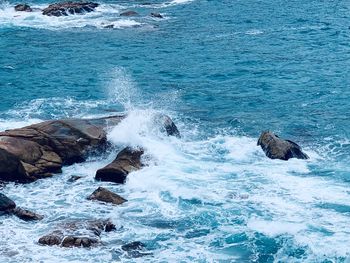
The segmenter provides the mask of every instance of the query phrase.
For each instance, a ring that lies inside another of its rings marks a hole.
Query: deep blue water
[[[125,186],[105,185],[124,194],[130,202],[123,207],[107,208],[90,204],[83,198],[99,184],[93,180],[94,171],[108,162],[100,159],[66,168],[63,174],[25,186],[9,185],[3,190],[10,196],[45,214],[44,223],[29,226],[10,217],[0,223],[3,262],[54,262],[60,260],[74,262],[104,262],[116,260],[117,240],[143,240],[155,256],[141,261],[160,262],[346,262],[349,255],[350,230],[348,224],[350,213],[349,170],[350,136],[350,5],[349,1],[240,1],[148,1],[152,5],[142,5],[143,1],[109,1],[105,0],[95,13],[81,16],[58,18],[44,17],[38,12],[18,15],[12,8],[16,1],[4,2],[0,6],[0,125],[2,129],[17,127],[47,119],[67,117],[86,117],[106,115],[121,111],[129,111],[130,117],[122,126],[111,132],[110,140],[118,144],[142,144],[159,162],[132,175]],[[107,248],[78,251],[41,247],[35,243],[38,237],[62,218],[93,218],[92,212],[97,215],[110,217],[126,228],[106,239]],[[268,160],[255,144],[260,132],[267,128],[302,145],[311,157],[309,161],[293,160],[286,162]],[[180,140],[156,137],[149,126],[149,116],[158,111],[171,115],[184,137]],[[74,172],[87,176],[75,189],[65,183]],[[141,16],[121,19],[119,14],[124,9],[137,10]],[[50,192],[68,194],[42,202]],[[28,3],[42,8],[51,2],[41,0]],[[155,19],[148,16],[153,11],[164,15],[165,19]],[[8,256],[4,250],[17,251],[16,255]],[[102,27],[112,23],[118,28],[108,29]],[[29,256],[22,247],[27,247],[31,252]],[[9,225],[18,229],[12,234]],[[119,260],[135,261],[121,256]],[[79,202],[86,202],[86,206],[78,206]]]

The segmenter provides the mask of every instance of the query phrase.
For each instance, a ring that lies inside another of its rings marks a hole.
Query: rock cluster
[[[42,14],[44,15],[51,16],[57,16],[55,17],[73,15],[78,14],[82,14],[94,11],[96,7],[100,6],[99,5],[98,3],[90,2],[60,2],[62,3],[57,3],[49,5],[48,7],[42,10]]]

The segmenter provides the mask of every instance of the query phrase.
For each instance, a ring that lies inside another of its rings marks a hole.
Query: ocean
[[[116,151],[102,156],[91,156],[86,162],[64,167],[62,173],[28,184],[8,184],[1,191],[21,205],[45,216],[42,221],[29,223],[14,217],[4,216],[0,217],[0,262],[261,262],[350,262],[350,100],[350,1],[254,0],[185,0],[117,1],[101,0],[94,13],[62,17],[43,16],[40,11],[16,12],[13,7],[18,1],[0,1],[0,130],[16,128],[46,120],[64,118],[90,118],[125,113],[129,116],[108,133],[109,142],[119,146],[142,146],[149,157],[148,166],[130,174],[125,185],[94,181],[95,171],[115,159]],[[39,237],[51,231],[54,225],[65,220],[85,219],[110,218],[117,226],[117,230],[102,236],[103,245],[95,248],[68,248],[40,246],[37,242]],[[288,161],[268,159],[257,143],[260,133],[267,129],[280,136],[297,142],[309,156],[309,160],[292,159]],[[85,198],[99,186],[104,186],[126,198],[128,202],[120,206],[104,205]],[[152,125],[152,117],[162,112],[173,119],[181,134],[181,138],[168,137],[156,131]],[[151,255],[133,259],[120,251],[121,243],[142,241]],[[52,3],[45,0],[30,0],[29,6],[43,8]],[[121,17],[120,12],[132,9],[140,14],[134,17]],[[73,174],[84,177],[73,184],[67,181]],[[150,17],[151,12],[160,13],[164,18]]]

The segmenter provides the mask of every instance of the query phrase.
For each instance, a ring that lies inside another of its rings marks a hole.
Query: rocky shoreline
[[[0,132],[0,178],[1,182],[30,183],[40,179],[51,177],[55,174],[60,173],[63,166],[85,161],[88,156],[93,154],[97,155],[113,149],[107,138],[107,134],[110,129],[117,126],[127,115],[116,115],[106,117],[90,119],[67,119],[46,121],[21,128]],[[97,219],[90,221],[84,221],[64,222],[56,226],[52,232],[39,238],[38,243],[42,245],[55,245],[63,247],[89,247],[101,245],[101,236],[103,232],[109,232],[115,230],[115,225],[109,219]],[[141,169],[145,164],[141,161],[145,150],[140,147],[136,148],[126,147],[119,152],[116,157],[110,164],[97,170],[95,176],[95,181],[106,181],[121,184],[125,183],[129,173]],[[274,159],[287,160],[291,158],[308,159],[308,157],[297,144],[291,141],[282,139],[271,132],[267,131],[262,133],[257,143],[269,158]],[[42,220],[43,216],[29,210],[18,207],[10,198],[0,192],[0,215],[14,215],[23,220],[28,221]],[[115,205],[120,205],[128,201],[124,198],[103,187],[98,187],[91,195],[87,196],[87,200]],[[158,127],[160,131],[170,136],[180,137],[180,133],[174,123],[168,116],[160,114],[154,117],[154,122]],[[124,246],[123,250],[137,257],[150,254],[138,251],[144,249],[144,245],[140,242],[136,241]],[[77,176],[71,179],[72,183],[81,178]]]

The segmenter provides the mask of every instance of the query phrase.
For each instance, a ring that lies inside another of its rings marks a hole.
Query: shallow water
[[[60,18],[44,17],[38,12],[17,14],[11,9],[15,2],[2,2],[0,12],[0,130],[18,127],[48,119],[72,117],[84,118],[109,115],[118,112],[127,112],[130,116],[108,133],[108,139],[119,148],[128,145],[145,147],[150,166],[129,175],[125,186],[94,181],[95,171],[115,158],[116,152],[112,151],[105,156],[92,156],[87,162],[63,168],[62,174],[27,185],[8,184],[2,191],[20,205],[44,215],[45,219],[38,223],[28,223],[13,217],[0,217],[0,262],[191,262],[349,262],[350,236],[348,224],[350,213],[349,169],[350,135],[349,109],[350,57],[349,3],[345,1],[224,1],[151,1],[151,5],[143,5],[143,1],[103,1],[94,13]],[[68,219],[111,218],[117,225],[117,231],[101,236],[105,246],[89,249],[67,249],[37,245],[38,238],[51,230],[55,224]],[[267,129],[299,143],[311,158],[306,161],[293,159],[287,162],[267,159],[256,143],[260,132]],[[160,111],[173,118],[182,135],[181,139],[166,137],[152,126],[152,116]],[[85,200],[98,186],[105,186],[129,200],[119,207]],[[120,252],[120,245],[136,240],[144,242],[152,256],[134,259]],[[119,13],[129,9],[138,11],[140,16],[120,19]],[[39,8],[50,4],[45,0],[28,3]],[[85,176],[73,184],[67,182],[72,175]],[[148,16],[152,12],[160,12],[166,18],[158,19]],[[112,23],[116,29],[103,28]]]

